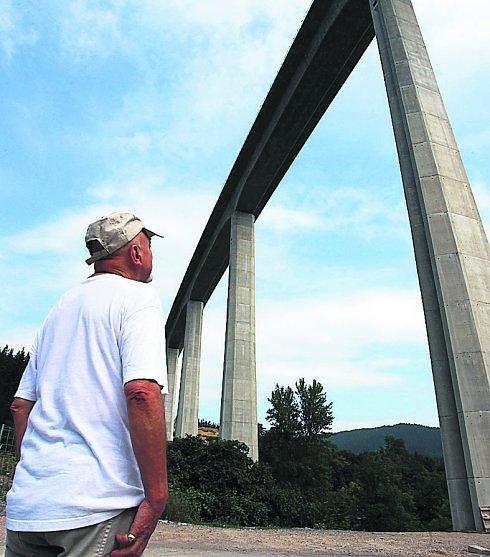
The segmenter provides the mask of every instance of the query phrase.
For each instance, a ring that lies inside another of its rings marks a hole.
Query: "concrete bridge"
[[[483,530],[482,509],[490,506],[490,388],[489,384],[490,314],[490,249],[410,0],[314,0],[234,164],[199,241],[172,306],[166,326],[167,362],[170,391],[167,401],[168,437],[198,434],[199,378],[203,309],[228,266],[229,272],[225,350],[221,400],[220,437],[239,440],[247,444],[251,458],[258,459],[255,337],[254,223],[293,161],[372,40],[377,39],[394,130],[423,303],[440,424],[454,530]],[[180,389],[175,384],[178,356],[183,349]],[[177,391],[179,395],[174,431],[172,410]]]

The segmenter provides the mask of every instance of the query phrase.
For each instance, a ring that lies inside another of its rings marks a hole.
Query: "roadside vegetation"
[[[337,449],[328,439],[334,418],[333,407],[322,385],[314,379],[310,385],[300,378],[294,388],[276,385],[268,400],[270,405],[266,417],[270,428],[259,427],[259,462],[253,462],[247,455],[247,447],[239,442],[187,437],[169,442],[168,459],[170,498],[164,517],[174,521],[211,523],[222,525],[267,527],[302,527],[378,531],[450,530],[451,524],[443,462],[441,458],[408,452],[402,440],[387,436],[383,448],[358,454]],[[0,407],[4,424],[9,422],[8,408],[27,361],[24,351],[16,352],[6,346],[0,353]]]
[[[271,428],[265,430],[259,426],[259,462],[255,463],[248,458],[246,446],[234,441],[208,440],[192,437],[174,440],[169,446],[169,476],[171,484],[171,496],[166,513],[167,519],[186,522],[209,522],[222,525],[300,527],[377,531],[450,530],[451,526],[443,462],[441,458],[408,453],[402,440],[387,436],[384,446],[376,451],[359,454],[338,450],[328,439],[333,420],[333,407],[320,383],[314,380],[310,385],[300,378],[294,389],[277,385],[269,399],[270,407],[266,415]]]

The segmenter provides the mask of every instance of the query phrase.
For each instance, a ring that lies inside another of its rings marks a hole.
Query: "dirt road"
[[[307,556],[322,555],[327,556],[426,557],[455,557],[468,556],[467,549],[469,545],[477,545],[490,548],[490,535],[479,534],[427,532],[407,533],[379,533],[298,529],[233,529],[160,522],[150,544],[149,551],[144,553],[150,557],[159,555],[204,556],[238,555],[243,556]],[[0,517],[0,546],[4,545],[4,517]]]
[[[281,555],[339,555],[390,557],[452,557],[467,555],[468,545],[490,546],[490,536],[482,534],[438,533],[419,532],[415,533],[380,533],[294,529],[271,529],[267,530],[247,529],[228,529],[203,526],[167,524],[161,522],[153,539],[154,544],[163,542],[169,549],[199,550],[205,552],[254,552],[258,554]]]

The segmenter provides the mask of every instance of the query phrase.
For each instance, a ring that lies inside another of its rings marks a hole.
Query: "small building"
[[[200,426],[199,428],[198,426],[198,437],[205,439],[211,439],[218,438],[219,436],[219,428],[215,427],[204,426]]]

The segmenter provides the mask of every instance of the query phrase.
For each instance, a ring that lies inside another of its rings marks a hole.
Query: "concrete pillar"
[[[410,222],[425,316],[440,423],[454,530],[484,530],[479,508],[490,505],[490,378],[488,352],[490,345],[490,286],[489,246],[423,40],[410,0],[370,0],[371,8],[388,96]]]
[[[179,349],[173,348],[169,348],[167,345],[166,353],[168,385],[168,393],[165,398],[165,412],[166,418],[167,440],[171,441],[173,439],[174,425],[174,404],[175,398],[176,376],[179,352]]]
[[[188,435],[196,436],[198,427],[199,391],[201,343],[202,327],[203,302],[190,300],[187,304],[182,367],[178,407],[175,428],[175,437],[184,437]]]
[[[241,441],[249,447],[249,455],[254,461],[258,459],[257,411],[255,340],[255,266],[254,243],[254,215],[235,211],[231,218],[229,276],[225,350],[221,405],[220,432],[221,438]]]

